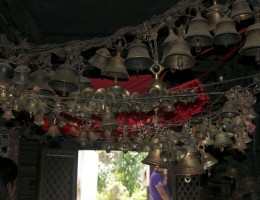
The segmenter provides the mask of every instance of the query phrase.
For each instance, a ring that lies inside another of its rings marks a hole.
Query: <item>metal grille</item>
[[[77,168],[77,153],[73,151],[60,151],[48,150],[43,157],[42,164],[41,177],[41,181],[40,188],[41,186],[40,195],[40,200],[76,200],[76,190]]]
[[[199,175],[195,175],[197,176],[191,176],[190,178],[190,182],[187,182],[186,179],[188,177],[184,176],[176,176],[176,200],[199,200],[203,199],[201,183],[201,176]]]

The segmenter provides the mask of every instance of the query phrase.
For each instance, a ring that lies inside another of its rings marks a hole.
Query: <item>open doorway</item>
[[[147,189],[149,182],[149,167],[146,165],[144,165],[140,162],[145,158],[146,154],[145,153],[131,152],[125,153],[118,151],[114,151],[110,153],[103,151],[83,150],[78,152],[78,168],[77,191],[77,200],[147,200]]]

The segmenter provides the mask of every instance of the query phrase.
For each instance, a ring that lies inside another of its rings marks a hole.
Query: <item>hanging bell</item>
[[[78,81],[77,71],[68,63],[68,60],[67,62],[59,66],[54,75],[48,83],[51,88],[62,93],[64,96],[69,92],[73,92],[77,91],[79,87],[77,83]]]
[[[207,13],[207,17],[209,24],[209,30],[214,32],[216,30],[216,26],[219,22],[222,17],[221,12],[222,14],[222,8],[223,6],[219,4],[218,5],[216,0],[213,0],[213,5],[210,7],[209,8]]]
[[[232,148],[236,149],[241,152],[244,153],[244,150],[248,148],[244,141],[243,137],[241,136],[237,136],[236,134],[236,139],[235,143],[232,147]]]
[[[102,49],[98,49],[95,54],[92,58],[88,60],[89,63],[95,67],[96,67],[102,70],[102,71],[107,68],[108,65],[110,61],[111,57],[111,55],[109,51],[105,48],[100,48]]]
[[[26,65],[21,65],[17,66],[14,70],[14,74],[12,80],[15,84],[22,85],[26,85],[28,80],[29,71],[30,73],[31,69]]]
[[[8,63],[4,62],[0,62],[0,78],[1,80],[9,82],[12,79],[14,72],[13,68]]]
[[[124,134],[120,141],[119,141],[118,145],[118,149],[124,153],[126,153],[132,149],[132,146],[130,140],[127,136],[127,135]]]
[[[179,39],[173,42],[172,47],[167,53],[166,51],[163,59],[163,63],[165,66],[174,70],[182,70],[191,68],[195,63],[195,60],[192,55],[190,51],[190,47],[189,43],[184,40],[183,36],[180,36]]]
[[[153,60],[150,57],[147,46],[144,44],[139,40],[138,40],[132,44],[128,49],[128,55],[125,61],[124,62],[126,69],[130,70],[134,70],[138,72],[138,71],[147,69],[153,64]]]
[[[53,137],[57,137],[61,136],[60,129],[59,131],[59,126],[55,124],[51,124],[51,126],[50,127],[46,133],[47,136]]]
[[[203,47],[204,47],[212,45],[213,42],[212,39],[213,38],[211,34],[210,35],[209,25],[207,20],[201,16],[201,12],[199,11],[198,10],[196,17],[191,20],[188,27],[189,27],[188,30],[187,34],[185,36],[185,40],[189,42],[192,47],[195,47],[197,52],[200,52],[202,46]]]
[[[132,140],[132,146],[135,151],[140,152],[142,150],[143,144],[143,138],[140,136],[139,136],[135,138],[133,142]]]
[[[206,146],[209,146],[214,145],[215,141],[212,139],[211,138],[209,132],[207,132],[207,134],[206,138],[202,140],[202,144]]]
[[[218,162],[219,161],[215,158],[209,153],[203,151],[201,154],[201,162],[204,170],[208,170]]]
[[[107,106],[105,108],[105,112],[102,117],[101,130],[112,130],[117,129],[119,125],[118,126],[118,122],[115,118],[114,114],[111,109],[111,107]]]
[[[37,94],[44,95],[55,95],[55,93],[53,89],[48,85],[50,78],[47,72],[43,70],[38,70],[31,73],[28,78],[28,83],[27,87],[28,89],[32,89],[35,87],[33,86],[38,86],[40,90]]]
[[[232,7],[231,18],[235,21],[239,22],[245,20],[246,20],[253,17],[253,13],[249,5],[246,0],[235,0],[232,5]]]
[[[177,40],[178,40],[178,36],[175,34],[173,25],[173,21],[172,17],[168,17],[170,18],[167,18],[166,22],[168,29],[168,35],[163,42],[163,57],[161,61],[161,63],[164,63],[165,57],[165,56],[169,54],[168,53],[173,47],[174,43],[173,42]],[[164,66],[167,67],[169,66]]]
[[[229,17],[225,14],[220,20],[218,24],[217,25],[214,37],[213,38],[214,43],[217,45],[221,45],[228,46],[236,43],[240,41],[241,40],[241,36],[237,31],[235,26],[235,22]]]
[[[8,110],[5,110],[3,115],[2,116],[3,119],[10,120],[15,118],[11,109],[6,109]]]
[[[215,135],[215,142],[214,147],[216,148],[220,148],[221,150],[222,151],[223,151],[225,147],[229,147],[229,146],[233,145],[233,143],[229,135],[228,134],[228,133],[221,131],[219,131],[219,133]]]
[[[256,59],[257,64],[260,64],[260,35],[260,18],[258,17],[257,16],[256,21],[253,25],[249,26],[246,32],[246,40],[244,45],[239,51],[240,54],[244,56],[255,56],[255,61]]]
[[[152,149],[154,150],[150,150],[148,154],[145,159],[141,161],[142,163],[150,165],[154,165],[159,167],[166,168],[168,167],[168,163],[163,160],[160,155],[161,153],[162,152],[158,149]]]
[[[77,140],[80,146],[82,147],[86,147],[88,144],[88,132],[86,130],[82,131],[77,137]]]
[[[112,77],[117,80],[117,79],[121,78],[124,79],[128,79],[129,77],[128,73],[124,65],[124,61],[126,61],[121,57],[122,45],[120,41],[117,48],[116,56],[112,57],[107,67],[104,71],[104,75],[107,76]]]
[[[221,113],[221,116],[225,118],[233,118],[239,115],[238,106],[235,102],[230,100],[230,101],[225,102]]]
[[[182,145],[184,146],[182,147],[187,149],[187,154],[184,159],[180,160],[177,164],[175,168],[175,174],[178,175],[192,176],[193,175],[204,174],[205,172],[201,163],[199,159],[199,154],[198,150],[193,147],[189,145]]]

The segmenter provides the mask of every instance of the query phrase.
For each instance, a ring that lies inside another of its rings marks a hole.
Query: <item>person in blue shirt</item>
[[[153,171],[150,177],[150,185],[149,183],[150,189],[150,193],[153,199],[154,200],[170,200],[170,192],[168,186],[164,177],[164,168],[163,168],[159,166],[155,166]]]

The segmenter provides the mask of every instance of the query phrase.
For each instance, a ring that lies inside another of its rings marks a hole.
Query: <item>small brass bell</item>
[[[118,145],[118,149],[124,153],[126,153],[131,150],[132,145],[131,144],[130,140],[126,134],[125,133],[119,142]]]
[[[77,137],[77,140],[80,146],[82,147],[86,147],[88,144],[88,134],[86,130],[82,131]]]
[[[183,145],[183,148],[186,148],[188,152],[184,159],[180,160],[177,164],[175,168],[175,174],[178,175],[192,176],[193,175],[204,174],[205,172],[201,163],[199,159],[199,152],[193,147],[189,145]]]
[[[31,69],[26,65],[21,65],[17,66],[14,70],[14,74],[12,80],[14,83],[20,85],[18,84],[25,85],[26,85],[28,80],[29,71],[30,73]]]
[[[245,20],[246,20],[253,17],[253,13],[249,5],[246,0],[235,0],[232,5],[232,7],[231,18],[235,21],[239,22]]]
[[[248,148],[244,141],[243,137],[240,135],[238,136],[237,134],[235,138],[236,138],[235,144],[231,147],[235,149],[236,149],[241,152],[244,153],[244,150]]]
[[[15,118],[11,109],[7,109],[6,111],[5,109],[3,116],[2,114],[2,118],[7,119],[5,120],[10,120]]]
[[[118,126],[118,122],[115,118],[114,113],[112,113],[111,107],[107,106],[105,108],[105,112],[102,117],[101,130],[112,130],[117,129],[119,125]]]
[[[124,62],[125,67],[129,70],[134,70],[138,72],[138,71],[147,69],[153,64],[153,60],[151,59],[149,54],[148,49],[145,44],[141,43],[141,41],[140,40],[136,40],[128,49],[128,55],[125,61]]]
[[[161,153],[162,152],[158,149],[154,149],[150,151],[149,151],[148,155],[141,162],[145,164],[158,166],[163,168],[167,168],[168,167],[168,163],[163,160],[160,155]]]
[[[211,154],[204,151],[202,152],[201,153],[201,162],[204,169],[204,170],[208,170],[218,162],[218,160],[211,155]]]
[[[29,89],[33,89],[34,86],[38,86],[40,88],[40,92],[39,90],[38,94],[45,95],[55,95],[55,93],[53,89],[48,85],[48,80],[49,82],[50,78],[46,71],[42,70],[38,70],[31,73],[28,78],[28,83],[27,88]]]
[[[260,31],[260,18],[258,17],[257,16],[256,21],[253,25],[249,26],[249,27],[246,32],[246,40],[244,45],[239,51],[240,54],[246,56],[255,56],[255,61],[256,59],[257,64],[260,64],[260,35],[259,37]]]
[[[114,138],[112,136],[110,131],[106,131],[106,136],[104,144],[104,147],[106,151],[106,153],[109,153],[116,148],[115,145]]]
[[[203,47],[204,47],[212,45],[213,42],[212,39],[213,38],[211,34],[210,35],[209,25],[207,20],[201,16],[201,12],[197,10],[197,14],[195,18],[194,18],[190,21],[188,31],[186,35],[185,36],[185,40],[189,42],[193,48],[194,47],[195,47],[197,52],[200,52],[202,46]]]
[[[233,143],[229,135],[228,134],[228,133],[221,131],[219,131],[219,133],[215,135],[215,142],[214,147],[216,148],[220,148],[222,152],[224,149],[224,147],[228,147],[232,145],[233,145]]]
[[[124,62],[125,60],[121,57],[122,45],[120,41],[117,48],[116,56],[112,57],[107,67],[104,71],[104,75],[107,76],[115,78],[113,79],[117,79],[121,78],[124,79],[128,79],[129,76],[125,66],[124,67]]]
[[[222,9],[223,5],[217,4],[217,1],[215,0],[213,1],[213,5],[210,7],[209,8],[207,14],[207,18],[209,23],[209,27],[210,31],[214,31],[213,32],[216,30],[216,26],[222,17],[221,12],[222,14]]]
[[[46,133],[47,136],[53,137],[57,137],[61,136],[60,129],[59,131],[59,126],[57,124],[53,123],[50,127]]]
[[[77,71],[70,65],[68,61],[67,62],[58,67],[54,75],[48,83],[51,88],[57,91],[62,92],[63,95],[67,95],[65,94],[69,92],[74,92],[78,90],[79,88],[78,83],[77,85],[78,79]]]
[[[95,54],[92,58],[88,60],[89,63],[95,67],[96,67],[102,70],[102,71],[107,68],[108,65],[110,61],[111,57],[111,55],[109,51],[105,48],[100,48],[102,49],[98,49]]]
[[[221,116],[225,118],[233,118],[239,115],[238,107],[236,103],[235,102],[230,100],[230,101],[225,102],[221,113]]]
[[[132,140],[132,146],[135,151],[140,152],[142,150],[143,144],[143,138],[139,136],[135,138],[133,142]]]
[[[240,41],[241,40],[241,36],[237,31],[235,26],[235,22],[229,17],[225,14],[220,20],[217,26],[213,40],[216,45],[220,45],[227,46],[234,44]]]

